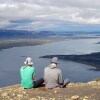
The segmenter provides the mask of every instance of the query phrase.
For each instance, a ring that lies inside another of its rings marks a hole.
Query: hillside
[[[56,35],[56,33],[49,31],[43,31],[37,32],[33,31],[21,30],[6,30],[0,29],[0,38],[41,38],[51,36]]]
[[[67,86],[65,87],[67,88],[57,89],[52,90],[46,89],[44,88],[46,87],[42,87],[34,89],[35,88],[29,89],[23,89],[20,85],[20,84],[15,85],[2,88],[0,88],[0,100],[100,100],[100,81],[90,81],[92,82],[84,83],[71,83]]]
[[[12,38],[16,37],[14,38],[21,37],[32,37],[35,36],[31,33],[33,32],[21,30],[4,30],[0,29],[0,38]],[[35,33],[34,31],[33,33]]]
[[[38,38],[53,37],[59,37],[74,38],[99,38],[100,37],[100,33],[99,35],[100,32],[90,32],[78,31],[67,31],[63,32],[49,31],[37,31],[39,32],[35,31],[21,30],[12,30],[0,29],[0,38]]]
[[[0,38],[42,38],[52,36],[58,36],[61,34],[59,33],[58,35],[58,32],[46,31],[35,32],[35,31],[19,30],[8,30],[0,29]]]
[[[95,52],[95,53],[80,55],[46,55],[39,58],[51,58],[55,56],[62,60],[68,60],[81,63],[90,65],[94,67],[95,68],[92,68],[89,70],[100,71],[100,52]]]

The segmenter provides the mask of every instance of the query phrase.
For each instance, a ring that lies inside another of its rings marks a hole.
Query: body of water
[[[88,54],[94,52],[100,52],[100,44],[95,44],[98,42],[100,42],[100,38],[93,38],[91,39],[66,39],[66,40],[53,43],[41,45],[33,46],[29,46],[15,47],[7,49],[2,49],[4,50],[0,51],[0,87],[11,85],[15,84],[20,83],[20,74],[19,72],[20,68],[23,64],[23,63],[28,56],[32,58],[34,63],[34,65],[36,69],[36,75],[37,79],[43,76],[43,72],[44,68],[50,64],[51,59],[43,58],[39,58],[40,56],[49,55],[57,55],[64,54],[62,55],[73,54]],[[60,65],[59,63],[58,67],[61,68],[63,74],[63,78],[68,78],[73,82],[85,82],[93,80],[97,78],[100,78],[100,73],[99,71],[87,70],[94,66],[91,66],[74,62],[70,61],[66,61],[60,60]]]

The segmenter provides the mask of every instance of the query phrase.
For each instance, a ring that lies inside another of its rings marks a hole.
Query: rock
[[[96,84],[100,86],[100,82],[96,82],[98,83]]]
[[[55,93],[57,93],[56,89],[54,92]]]
[[[54,98],[49,98],[49,100],[57,100]]]
[[[98,83],[95,81],[92,81],[87,83],[90,85],[96,85]]]
[[[19,98],[23,98],[23,95],[21,94],[17,94],[18,99]]]
[[[71,97],[71,100],[79,100],[79,96],[77,95],[75,95]]]
[[[88,96],[84,96],[83,100],[88,100]]]
[[[11,95],[15,96],[15,93],[14,93]]]
[[[67,87],[70,87],[75,85],[75,83],[69,83]]]
[[[35,98],[31,98],[28,100],[38,100]]]
[[[1,94],[3,97],[8,96],[8,93],[4,92],[6,93]]]
[[[77,87],[87,85],[85,82],[85,84],[83,83],[69,83],[67,87]]]
[[[22,91],[23,94],[26,94],[26,91]]]

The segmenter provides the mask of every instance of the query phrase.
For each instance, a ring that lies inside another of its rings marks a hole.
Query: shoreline
[[[55,42],[62,41],[68,39],[84,39],[84,37],[79,37],[81,38],[77,37],[79,38],[75,37],[76,38],[70,37],[48,37],[46,38],[0,38],[0,50],[5,49],[11,48],[14,47],[26,46],[30,46],[41,45]],[[100,44],[100,42],[98,42],[95,44]]]
[[[52,38],[54,39],[48,38],[27,38],[29,39],[23,38],[25,39],[21,38],[16,39],[18,38],[14,39],[0,39],[0,50],[5,49],[11,48],[14,47],[26,46],[30,46],[41,45],[55,42],[63,40],[62,38]]]
[[[84,64],[93,66],[94,67],[88,70],[99,71],[100,71],[100,52],[96,52],[96,53],[87,54],[83,55],[47,55],[39,57],[41,58],[51,58],[55,56],[59,58],[61,60],[67,60],[76,62]]]
[[[6,49],[14,47],[29,46],[41,45],[55,42],[61,41],[67,38],[61,37],[56,37],[52,38],[48,37],[50,38],[29,38],[25,39],[27,38],[22,38],[8,39],[0,39],[0,50],[5,49]],[[100,71],[100,58],[99,60],[100,56],[100,52],[96,52],[96,53],[87,54],[83,55],[46,55],[39,58],[51,58],[55,56],[59,57],[59,59],[63,60],[67,60],[76,62],[84,64],[94,66],[92,67],[95,67],[88,70]],[[98,43],[100,43],[99,41]]]

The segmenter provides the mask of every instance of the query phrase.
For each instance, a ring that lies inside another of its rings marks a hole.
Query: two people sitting
[[[34,68],[32,60],[29,56],[28,59],[27,57],[24,63],[25,65],[20,68],[21,82],[22,87],[26,89],[29,88],[35,88],[43,86],[44,83],[46,85],[44,86],[48,89],[61,88],[67,87],[65,86],[69,83],[70,83],[69,79],[67,79],[63,80],[62,78],[62,74],[61,70],[56,66],[59,64],[58,59],[57,57],[53,57],[51,60],[51,64],[49,66],[45,67],[44,71],[44,75],[43,78],[41,78],[37,80],[35,78],[35,66]]]

